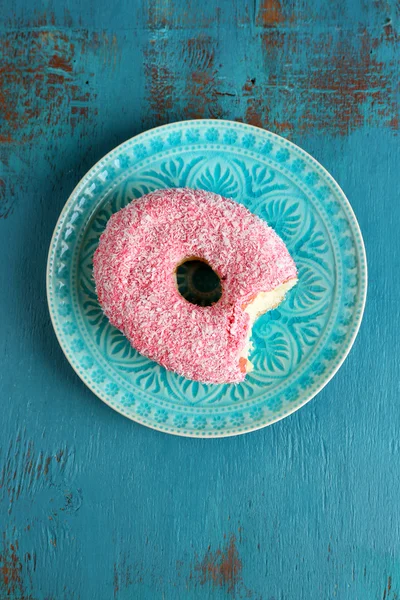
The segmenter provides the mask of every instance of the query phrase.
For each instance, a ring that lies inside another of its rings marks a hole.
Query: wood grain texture
[[[43,3],[17,0],[0,3],[0,359],[0,600],[92,600],[247,598],[269,600],[393,600],[400,597],[399,358],[399,216],[399,5],[393,0],[253,0],[186,0],[98,0]],[[146,128],[176,120],[199,117],[230,118],[266,127],[291,139],[313,154],[336,178],[349,197],[362,227],[369,261],[370,287],[365,319],[353,350],[337,376],[311,403],[287,419],[261,431],[231,439],[201,440],[181,439],[157,433],[122,418],[97,399],[74,374],[58,346],[50,324],[45,297],[45,266],[49,242],[58,214],[77,181],[107,150]]]

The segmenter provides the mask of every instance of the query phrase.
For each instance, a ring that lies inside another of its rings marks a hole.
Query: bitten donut
[[[283,241],[266,223],[236,202],[206,191],[182,188],[158,190],[133,201],[110,218],[94,256],[94,276],[99,302],[112,325],[122,331],[136,350],[172,371],[191,379],[211,383],[241,382],[252,368],[248,358],[252,325],[258,316],[278,305],[297,280],[296,266]],[[188,259],[195,259],[207,262],[221,280],[222,295],[218,302],[210,306],[198,306],[187,301],[179,294],[176,278],[176,268]]]

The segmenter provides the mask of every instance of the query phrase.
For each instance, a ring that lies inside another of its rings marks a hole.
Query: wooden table
[[[244,598],[271,600],[393,600],[400,597],[400,528],[399,251],[399,7],[394,0],[212,0],[122,0],[54,1],[2,0],[0,15],[0,358],[0,529],[1,533],[0,600],[100,600]],[[122,141],[150,127],[182,119],[201,117],[226,118],[255,124],[287,137],[315,156],[336,178],[352,202],[364,235],[369,262],[370,286],[364,323],[351,354],[332,382],[308,405],[290,417],[270,427],[244,436],[221,440],[183,439],[161,434],[126,420],[97,399],[76,376],[59,348],[49,320],[45,291],[45,266],[51,234],[60,211],[78,180],[98,159]]]

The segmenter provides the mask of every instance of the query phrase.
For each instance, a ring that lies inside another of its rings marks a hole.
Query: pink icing
[[[242,359],[239,363],[239,355],[244,346],[250,323],[249,315],[243,309],[260,291],[269,291],[297,275],[296,267],[283,242],[268,225],[241,205],[211,192],[181,188],[155,191],[134,201],[111,217],[94,256],[94,275],[99,302],[112,325],[120,329],[139,352],[169,369],[191,379],[211,383],[240,382],[245,378]],[[178,292],[175,274],[176,267],[190,256],[206,260],[221,279],[223,293],[219,302],[207,308],[188,303]]]

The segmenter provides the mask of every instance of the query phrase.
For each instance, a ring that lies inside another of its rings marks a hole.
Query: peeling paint
[[[12,600],[33,600],[31,594],[27,593],[25,587],[22,574],[23,566],[18,554],[19,546],[17,540],[11,543],[8,541],[5,533],[3,533],[2,547],[2,551],[0,555],[0,586],[1,598],[5,600],[9,598]]]
[[[104,32],[90,32],[84,29],[74,30],[55,26],[55,17],[43,15],[36,23],[21,30],[14,29],[0,33],[0,114],[5,122],[1,132],[1,142],[6,143],[31,141],[51,129],[53,137],[65,135],[70,127],[73,133],[78,124],[96,116],[97,110],[95,103],[97,93],[95,89],[93,71],[87,71],[92,56],[100,57],[102,68],[116,65],[119,53],[116,35]]]
[[[147,96],[148,110],[155,124],[161,123],[168,119],[168,116],[173,106],[173,76],[171,72],[166,60],[160,60],[162,55],[166,50],[165,42],[160,41],[157,45],[155,42],[151,44],[146,56],[147,59],[145,69],[147,85]]]
[[[190,38],[182,48],[182,54],[183,60],[188,67],[190,75],[185,84],[185,88],[182,95],[184,99],[183,104],[183,112],[186,118],[218,118],[222,116],[223,112],[218,92],[218,70],[215,64],[215,57],[217,49],[213,39],[206,36],[201,36],[194,38]]]
[[[382,600],[390,600],[391,596],[392,583],[392,579],[391,576],[388,576],[387,584],[386,585],[383,594]],[[397,594],[394,595],[397,597]]]
[[[130,562],[128,553],[124,552],[123,551],[117,562],[114,562],[113,569],[113,586],[114,598],[118,598],[120,594],[124,599],[126,596],[125,590],[134,586],[140,586],[143,582],[143,564],[132,563]],[[132,597],[134,597],[134,593],[132,591]]]
[[[282,12],[282,8],[281,4],[279,0],[263,0],[260,6],[256,16],[256,25],[261,25],[264,27],[269,27],[278,25],[280,23],[284,22],[284,17]]]
[[[229,593],[233,593],[241,578],[242,565],[236,545],[236,539],[234,535],[231,535],[228,544],[221,549],[218,549],[213,553],[209,547],[202,561],[195,568],[201,575],[200,582],[203,586],[207,581],[212,581],[215,587],[225,587]]]
[[[49,63],[49,67],[54,69],[58,69],[68,73],[72,73],[72,68],[71,61],[68,57],[55,54],[50,58]],[[62,83],[62,78],[59,77],[58,81]]]
[[[9,443],[8,450],[0,464],[0,501],[8,500],[8,513],[12,514],[13,506],[22,496],[34,497],[42,489],[56,489],[59,493],[61,505],[60,510],[71,512],[78,510],[82,502],[81,492],[70,486],[73,480],[73,452],[64,448],[50,454],[44,450],[36,451],[33,441],[26,439],[23,434],[19,434],[16,438]]]
[[[149,0],[147,4],[148,9],[147,18],[147,24],[150,30],[155,31],[153,30],[164,29],[171,25],[172,9],[172,5],[168,2],[160,2],[160,0]]]
[[[385,48],[394,42],[383,35],[374,36],[366,29],[352,37],[340,32],[335,36],[328,34],[301,37],[298,31],[274,29],[262,35],[263,49],[268,66],[267,77],[257,79],[257,84],[252,85],[250,77],[243,84],[242,91],[245,102],[245,122],[286,135],[295,132],[321,131],[335,135],[347,135],[358,128],[368,125],[383,125],[397,132],[399,125],[398,84],[396,75],[399,65],[394,59],[384,62]],[[297,61],[305,66],[297,68]]]
[[[75,50],[66,33],[54,30],[30,30],[21,32],[9,32],[2,34],[1,45],[6,52],[2,59],[0,86],[1,110],[6,126],[5,131],[9,141],[30,141],[42,133],[46,127],[51,126],[55,135],[63,133],[63,128],[57,127],[68,114],[68,109],[72,99],[72,90],[73,80],[71,76]],[[20,47],[16,58],[12,50],[16,46]]]
[[[14,190],[12,185],[6,183],[4,179],[0,178],[0,219],[5,219],[12,213],[14,202]],[[0,138],[0,144],[2,141]]]
[[[224,590],[226,594],[233,597],[246,598],[253,598],[253,600],[261,600],[261,596],[255,594],[252,590],[245,586],[242,576],[242,571],[243,567],[237,546],[236,536],[230,533],[229,537],[224,536],[225,541],[223,545],[214,551],[210,545],[202,559],[197,558],[192,568],[188,582],[189,589],[210,585],[214,588]]]
[[[379,30],[360,27],[350,35],[346,29],[323,27],[307,30],[297,25],[298,13],[285,15],[281,3],[276,0],[267,0],[257,5],[254,36],[250,55],[238,56],[238,75],[231,78],[224,76],[218,37],[211,35],[200,34],[181,41],[166,35],[152,37],[145,52],[146,102],[149,118],[143,120],[144,126],[161,124],[182,118],[231,118],[234,111],[234,118],[288,136],[316,131],[328,133],[335,136],[345,136],[365,126],[384,126],[397,133],[399,126],[399,90],[397,74],[400,66],[393,53],[397,37],[391,22]],[[240,89],[236,87],[242,72],[247,72]]]

